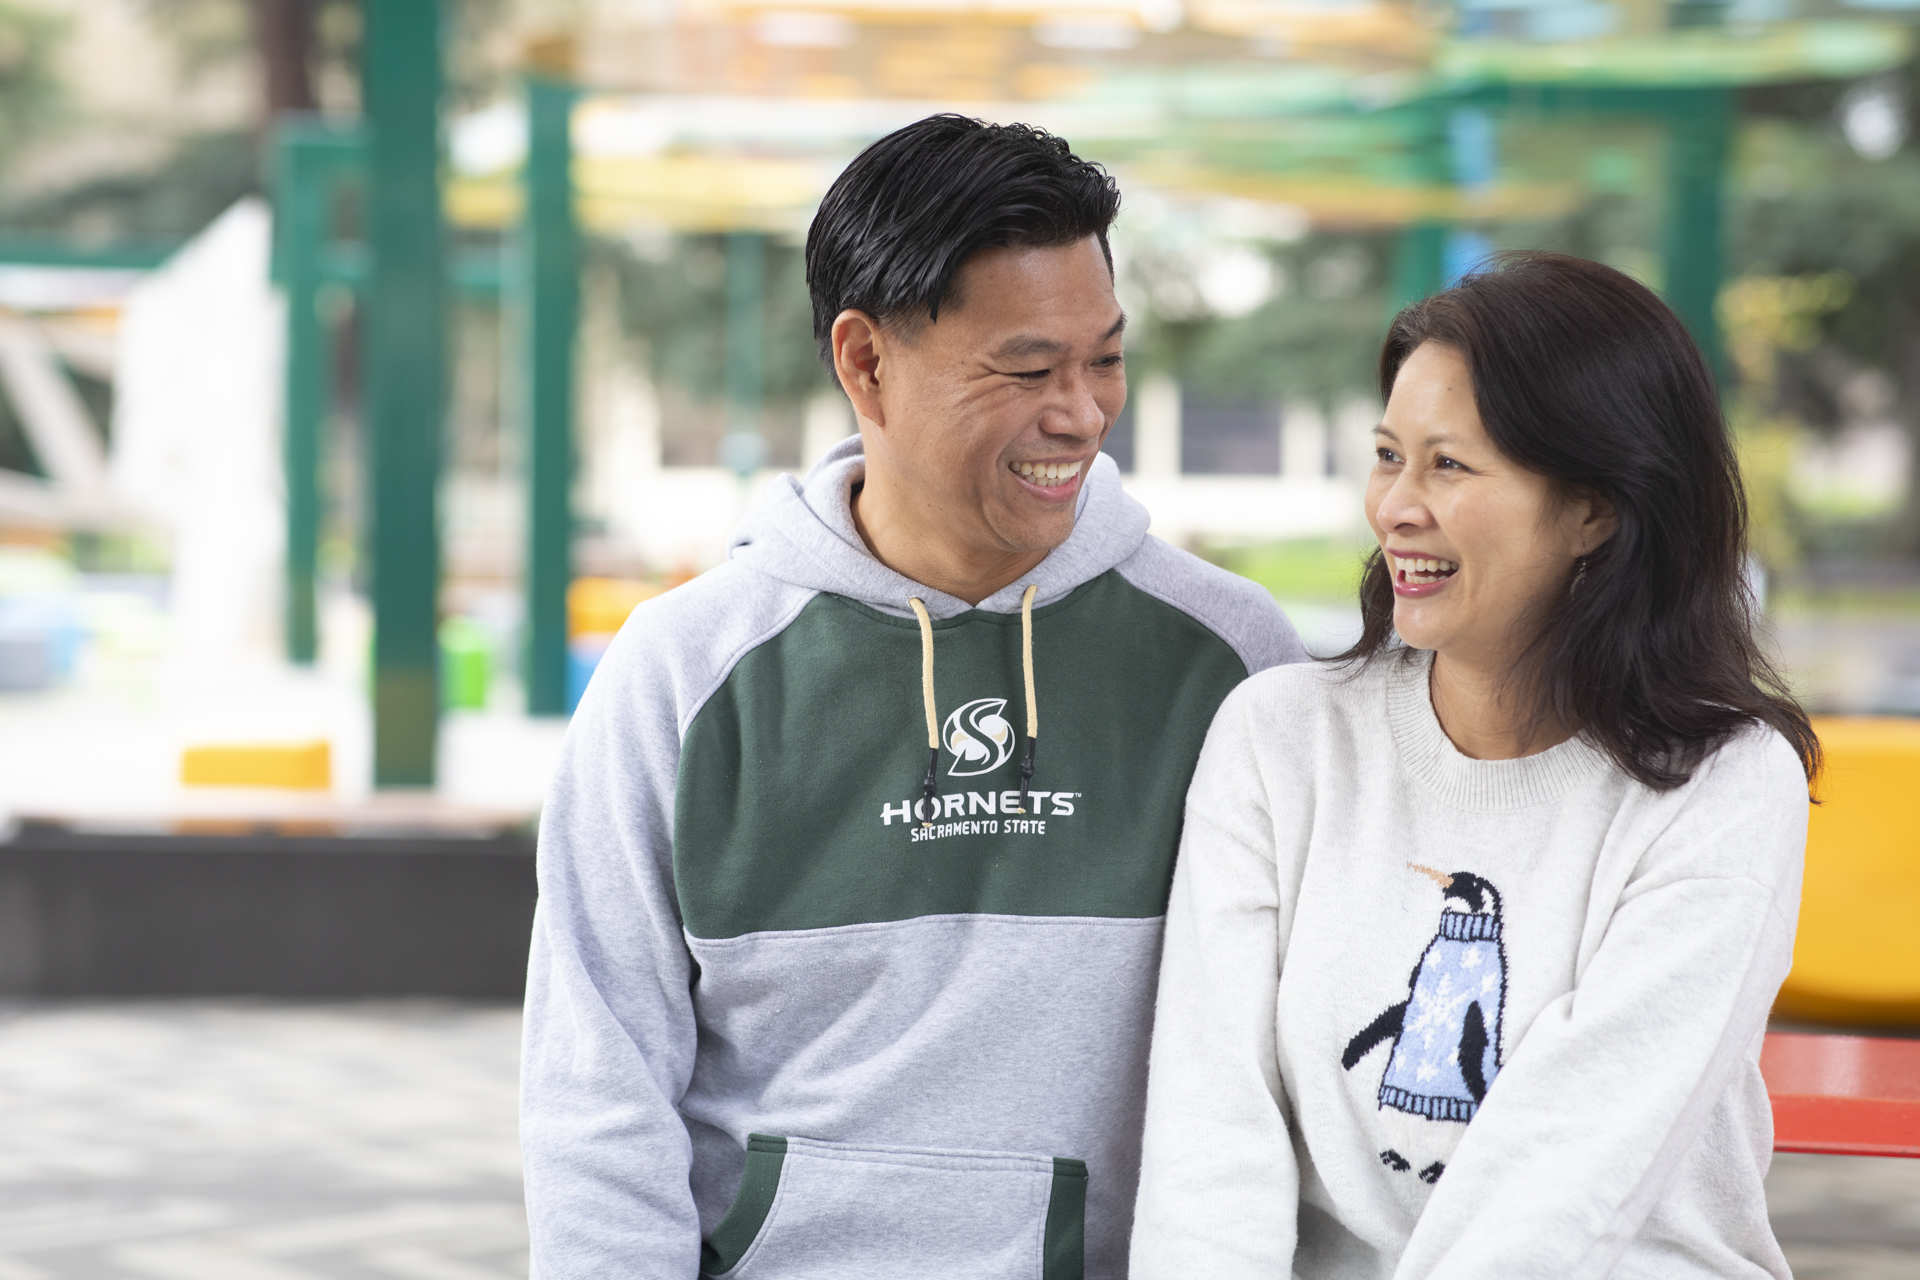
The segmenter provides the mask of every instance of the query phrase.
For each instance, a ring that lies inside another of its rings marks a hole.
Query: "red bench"
[[[1776,1151],[1920,1158],[1920,1041],[1823,1034],[1768,1033],[1760,1060],[1773,1108]]]

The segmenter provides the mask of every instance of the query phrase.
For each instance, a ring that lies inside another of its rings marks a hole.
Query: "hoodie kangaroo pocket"
[[[735,1201],[703,1247],[702,1274],[727,1280],[905,1280],[914,1276],[946,1280],[1078,1280],[1082,1278],[1086,1165],[1080,1160],[1011,1153],[863,1146],[755,1134],[750,1136],[745,1174]]]

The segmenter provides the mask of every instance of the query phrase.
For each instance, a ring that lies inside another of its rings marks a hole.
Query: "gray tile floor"
[[[500,1280],[527,1275],[514,1119],[518,1010],[423,1001],[322,1005],[223,1001],[0,1005],[0,1280]],[[1920,1280],[1920,1162],[1782,1156],[1768,1185],[1777,1228],[1801,1280]]]
[[[316,1006],[195,1001],[115,1004],[48,1004],[0,1008],[0,1280],[373,1280],[499,1280],[528,1273],[515,1122],[518,1010],[422,1002]]]

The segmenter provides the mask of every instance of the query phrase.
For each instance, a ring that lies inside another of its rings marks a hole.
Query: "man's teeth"
[[[1401,580],[1410,585],[1426,585],[1443,580],[1457,571],[1458,565],[1451,561],[1433,558],[1396,558]]]
[[[1080,472],[1083,462],[1060,464],[1036,464],[1017,462],[1011,465],[1018,475],[1032,483],[1045,487],[1055,486],[1071,479]]]

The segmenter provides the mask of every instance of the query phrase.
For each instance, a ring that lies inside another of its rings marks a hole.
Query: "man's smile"
[[[1009,469],[1029,487],[1049,498],[1057,498],[1072,492],[1087,462],[1083,459],[1063,462],[1009,462]]]

